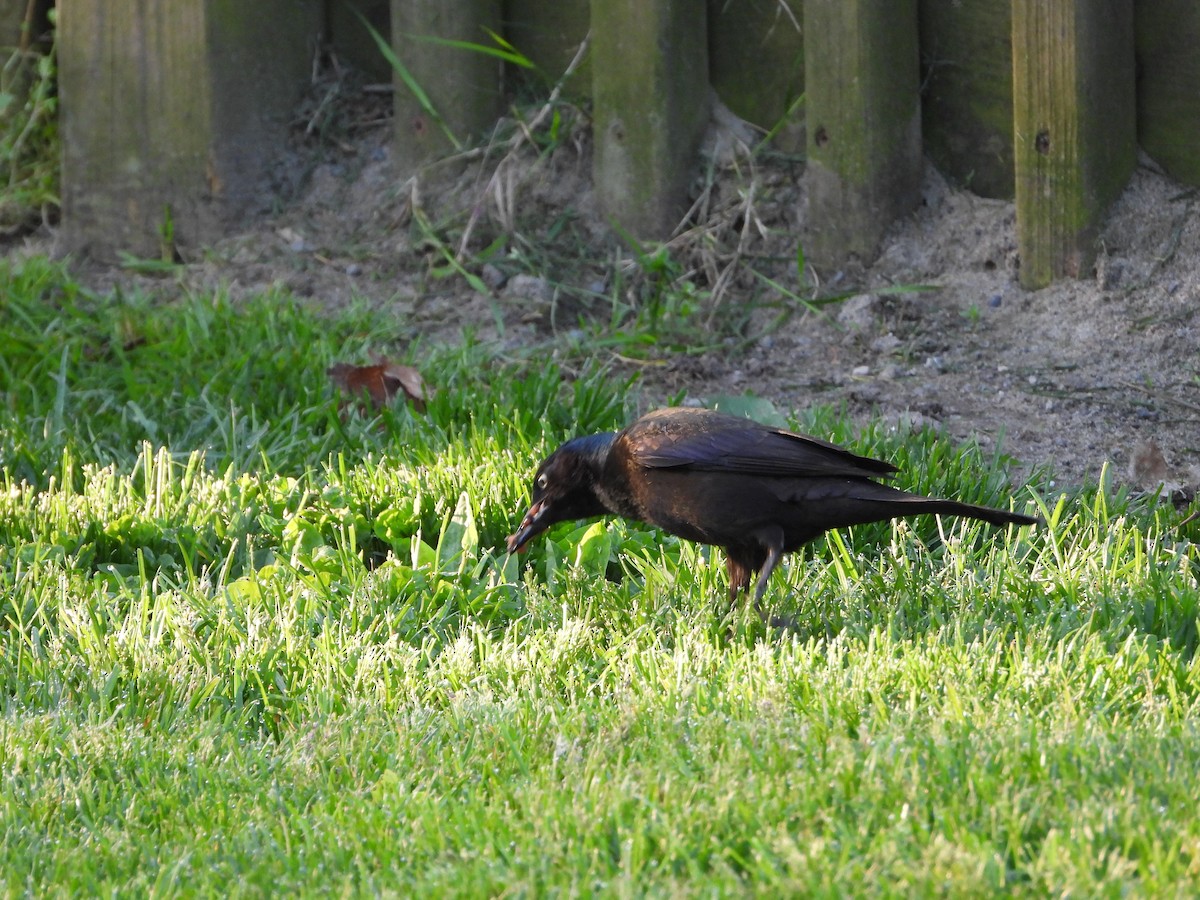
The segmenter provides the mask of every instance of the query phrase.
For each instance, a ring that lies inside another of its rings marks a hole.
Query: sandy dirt
[[[935,425],[955,439],[976,439],[987,449],[998,441],[1018,462],[1017,477],[1046,465],[1061,487],[1096,478],[1107,462],[1115,480],[1150,491],[1163,482],[1184,501],[1200,479],[1200,225],[1196,192],[1158,173],[1145,159],[1108,219],[1094,275],[1030,293],[1019,286],[1013,203],[982,199],[948,185],[929,165],[921,208],[895,225],[874,265],[821,278],[822,294],[862,288],[862,295],[812,312],[764,283],[754,270],[807,297],[815,287],[799,278],[794,256],[805,227],[803,165],[793,157],[748,157],[720,130],[712,168],[696,180],[697,209],[671,248],[678,276],[696,285],[698,309],[690,313],[697,345],[721,337],[700,353],[658,345],[643,354],[611,344],[593,353],[619,370],[637,370],[647,408],[681,392],[694,399],[750,392],[787,409],[834,403],[856,419]],[[160,292],[221,287],[240,297],[279,285],[324,307],[364,301],[397,321],[398,346],[378,350],[394,354],[416,335],[427,343],[456,341],[467,327],[503,355],[527,348],[578,360],[580,336],[608,334],[619,302],[646,303],[648,279],[597,210],[590,183],[590,140],[585,119],[564,127],[552,152],[538,154],[528,145],[498,145],[488,157],[459,160],[414,180],[399,178],[390,160],[386,114],[373,124],[318,150],[298,138],[285,161],[298,188],[278,206],[199,255],[167,280],[83,266],[96,287],[124,280]],[[482,295],[460,274],[447,274],[441,245],[455,252],[469,229],[463,268],[489,287]],[[890,295],[877,293],[884,286],[921,284],[932,290]],[[703,306],[721,279],[717,310]],[[497,249],[484,265],[477,255],[495,240]]]

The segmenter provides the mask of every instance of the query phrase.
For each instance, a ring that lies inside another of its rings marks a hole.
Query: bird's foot
[[[756,600],[754,604],[755,611],[757,612],[761,619],[768,627],[786,630],[795,631],[799,630],[799,625],[793,617],[787,616],[770,615],[763,607],[760,602]]]

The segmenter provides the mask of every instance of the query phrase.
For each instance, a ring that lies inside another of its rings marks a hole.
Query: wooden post
[[[804,111],[793,107],[804,92],[803,3],[799,0],[708,0],[709,48],[709,74],[716,95],[737,115],[784,140],[778,145],[787,150],[802,150]]]
[[[1021,284],[1030,290],[1042,287],[1059,277],[1087,276],[1095,258],[1095,242],[1107,208],[1124,187],[1135,163],[1135,142],[1133,21],[1131,0],[1013,0],[1014,125],[1017,225]]]
[[[1012,42],[1012,13],[1010,3],[991,0],[919,0],[922,77],[922,130],[926,152],[945,177],[983,197],[1010,199],[1014,196]]]
[[[147,3],[142,0],[61,0],[59,7],[59,77],[63,169],[63,241],[66,249],[112,259],[119,249],[155,259],[213,241],[226,232],[229,223],[257,208],[271,184],[269,170],[295,105],[307,85],[322,12],[317,0],[266,0],[242,5],[212,0],[183,3]]]
[[[808,160],[806,174],[809,203],[806,247],[809,259],[820,268],[835,268],[854,257],[867,264],[874,259],[882,236],[895,218],[912,210],[919,200],[922,174],[916,0],[805,0],[804,38]]]
[[[1138,77],[1137,86],[1137,118],[1138,138],[1144,150],[1175,178],[1193,185],[1200,185],[1200,54],[1195,50],[1200,43],[1200,5],[1193,0],[1139,0],[1134,6]]]
[[[592,0],[594,131],[595,148],[594,183],[603,210],[638,238],[659,239],[667,237],[686,211],[688,188],[709,114],[705,6],[704,0]]]
[[[551,4],[540,0],[508,0],[505,4],[505,37],[536,65],[549,84],[557,83],[575,56],[581,44],[589,32],[591,11],[589,0],[555,0]],[[571,97],[588,97],[591,92],[591,68],[586,58],[573,73],[566,89]]]
[[[397,156],[402,170],[411,171],[464,147],[492,128],[502,110],[502,62],[479,51],[443,43],[449,41],[486,45],[493,43],[487,31],[501,32],[500,0],[392,0],[391,13],[393,31],[392,46],[406,73],[397,72],[394,79]]]

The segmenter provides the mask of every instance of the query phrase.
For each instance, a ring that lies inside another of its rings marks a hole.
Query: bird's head
[[[609,432],[574,439],[562,445],[541,463],[534,477],[530,507],[516,532],[507,538],[508,553],[517,552],[533,538],[558,522],[601,515],[608,512],[596,488],[616,434]]]

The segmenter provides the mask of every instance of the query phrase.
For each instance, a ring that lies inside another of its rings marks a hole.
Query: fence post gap
[[[556,0],[552,3],[546,3],[541,0],[506,0],[504,7],[506,36],[515,48],[531,60],[549,85],[556,84],[566,71],[589,32],[591,15],[589,0]],[[566,95],[575,99],[590,97],[592,79],[590,61],[586,56],[569,78],[565,86]]]
[[[1134,5],[1137,66],[1137,121],[1138,139],[1145,151],[1172,176],[1191,185],[1200,185],[1200,57],[1196,49],[1200,42],[1200,4],[1192,0],[1140,0]]]
[[[709,36],[708,40],[710,77],[716,94],[734,114],[773,135],[773,145],[784,152],[804,152],[802,104],[797,104],[804,90],[803,6],[801,0],[740,0],[736,4],[724,0],[708,0]]]
[[[981,196],[1000,199],[1014,198],[1012,43],[1011,5],[990,0],[919,0],[922,81],[922,126],[925,149],[931,160],[950,181]]]
[[[390,0],[327,0],[326,17],[326,27],[327,39],[334,53],[343,61],[348,62],[374,81],[390,81],[393,75],[392,67],[382,53],[363,20],[379,34],[386,38],[390,33]]]
[[[466,45],[494,46],[488,32],[501,33],[501,9],[499,0],[391,0],[392,46],[401,67],[395,72],[395,134],[398,166],[402,172],[411,172],[433,161],[463,149],[493,126],[502,111],[502,60]]]

